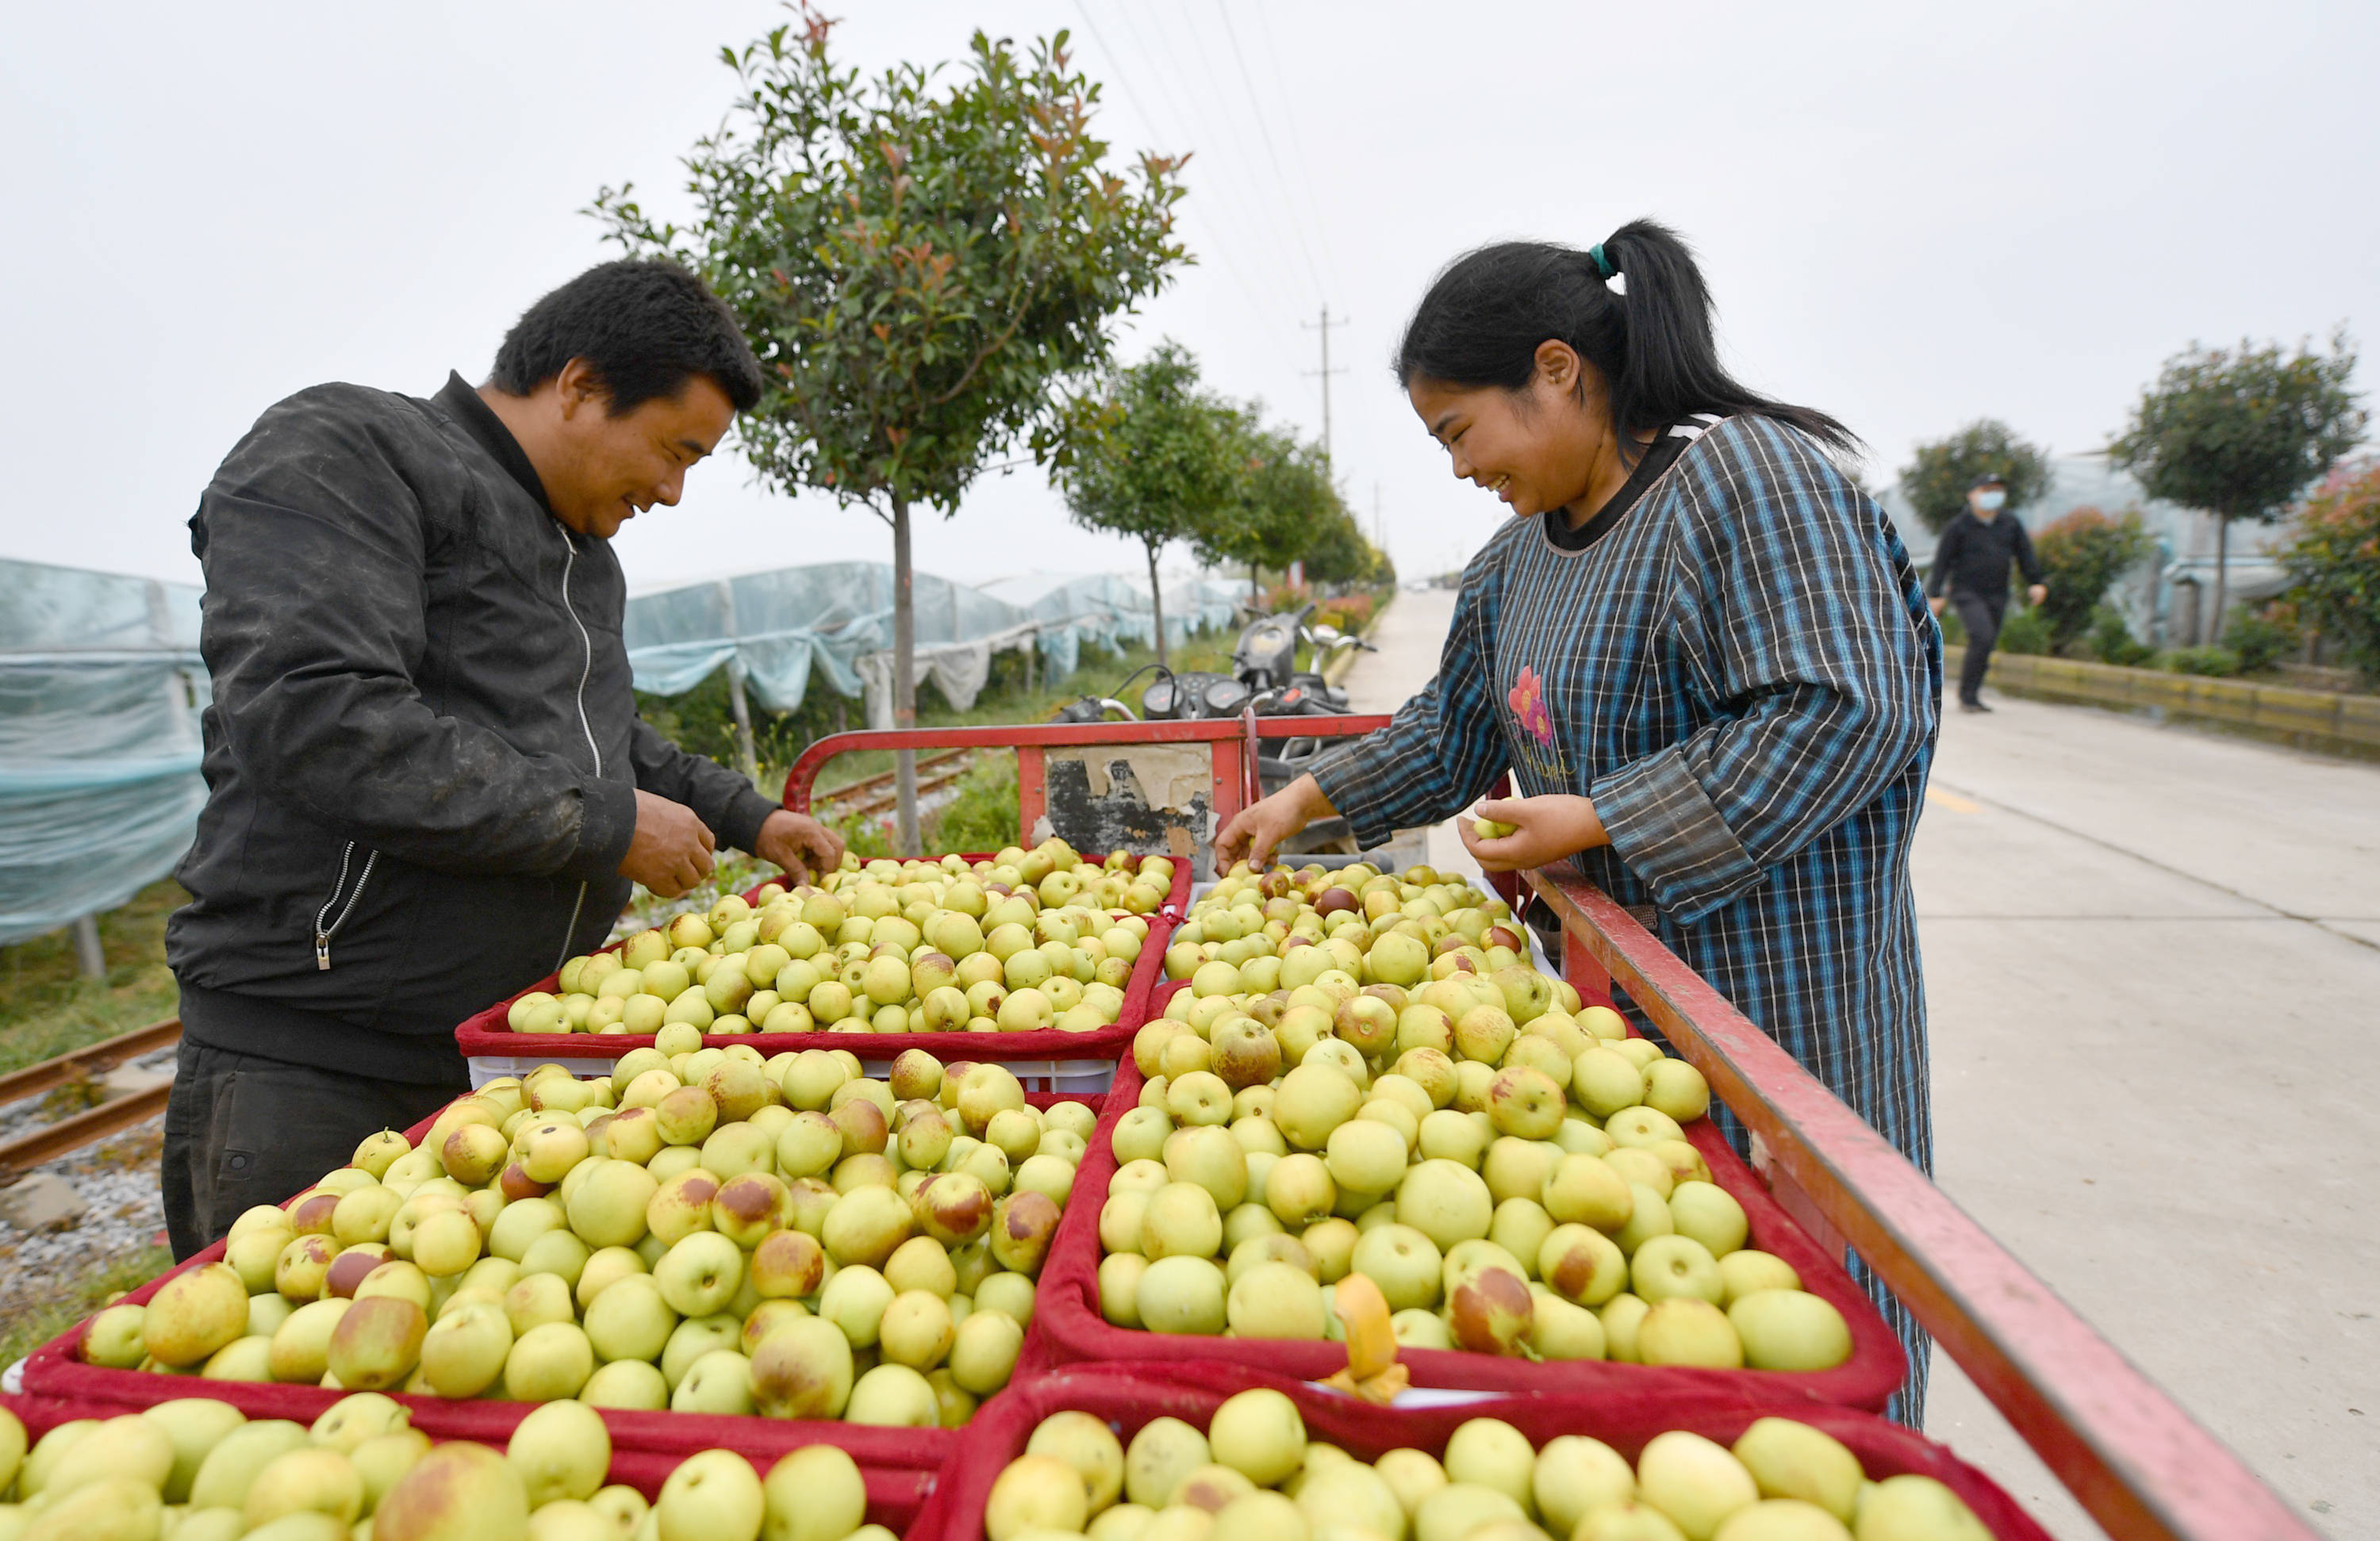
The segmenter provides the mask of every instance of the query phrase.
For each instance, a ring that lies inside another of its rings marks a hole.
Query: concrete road
[[[1998,711],[1947,720],[1914,858],[1933,1042],[1939,1181],[1944,1189],[2329,1535],[2380,1535],[2380,770],[2105,712],[1990,697]],[[1937,1352],[1927,1430],[1998,1476],[2062,1539],[2084,1541],[2100,1534],[1949,1359]],[[1433,674],[1452,596],[1401,594],[1350,683],[1358,708],[1389,710]],[[1462,847],[1445,829],[1433,837],[1433,860],[1457,865]]]

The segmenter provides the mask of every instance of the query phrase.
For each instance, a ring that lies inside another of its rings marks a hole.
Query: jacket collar
[[[451,370],[448,381],[433,398],[549,515],[552,514],[540,479],[532,463],[504,423],[459,373]]]

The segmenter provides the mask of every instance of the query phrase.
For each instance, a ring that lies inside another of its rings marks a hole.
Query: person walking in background
[[[1939,617],[1947,603],[1955,608],[1967,636],[1960,685],[1960,708],[1964,712],[1989,712],[1979,694],[2007,605],[2010,561],[2019,564],[2028,584],[2027,603],[2038,606],[2046,595],[2043,568],[2022,522],[2012,514],[2002,516],[2008,491],[2002,476],[1995,473],[1979,478],[1968,492],[1968,507],[1940,535],[1926,588],[1931,611]]]

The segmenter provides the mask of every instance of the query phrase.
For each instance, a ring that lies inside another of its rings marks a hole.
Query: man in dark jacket
[[[2040,605],[2046,593],[2042,565],[2022,525],[2012,512],[2004,512],[2007,484],[1998,474],[1988,474],[1977,479],[1968,494],[1968,509],[1957,516],[1939,537],[1926,586],[1931,609],[1937,617],[1944,612],[1946,588],[1949,605],[1955,607],[1967,636],[1960,683],[1960,707],[1965,712],[1988,712],[1979,695],[2008,600],[2011,561],[2020,566],[2028,584],[2027,603]]]
[[[760,396],[763,377],[730,311],[690,273],[667,262],[619,261],[595,268],[532,305],[502,343],[490,383],[474,389],[456,375],[428,400],[340,383],[307,389],[269,409],[221,466],[189,524],[206,575],[201,645],[214,693],[202,722],[209,801],[178,878],[193,897],[167,927],[185,1031],[166,1120],[161,1177],[173,1250],[183,1258],[224,1235],[244,1207],[283,1200],[342,1163],[367,1134],[418,1122],[468,1085],[452,1033],[458,1022],[604,940],[636,882],[674,896],[703,880],[722,842],[793,870],[839,862],[842,843],[812,819],[777,807],[733,771],[678,749],[638,719],[623,635],[625,579],[607,539],[639,511],[677,503],[686,473]]]

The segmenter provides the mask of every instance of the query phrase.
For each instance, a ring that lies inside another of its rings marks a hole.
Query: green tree
[[[2053,522],[2034,536],[2034,548],[2045,570],[2047,595],[2039,609],[2046,624],[2050,651],[2062,651],[2083,637],[2093,625],[2096,608],[2116,578],[2150,552],[2152,542],[2139,514],[2131,509],[2114,518],[2094,507],[2080,507]]]
[[[1262,425],[1258,409],[1253,406],[1235,415],[1233,425],[1233,492],[1193,540],[1201,558],[1215,565],[1245,565],[1250,571],[1252,601],[1261,593],[1258,569],[1268,566],[1280,570],[1303,557],[1314,538],[1334,517],[1346,517],[1345,507],[1331,480],[1328,457],[1318,443],[1302,440],[1291,430]]]
[[[2167,361],[2156,382],[2144,389],[2125,432],[2109,446],[2110,460],[2131,470],[2149,495],[2214,515],[2218,522],[2218,557],[2214,607],[2218,636],[2227,603],[2228,528],[2237,519],[2271,523],[2304,490],[2318,480],[2362,438],[2367,419],[2349,383],[2356,360],[2342,329],[2324,355],[2302,344],[2290,355],[2275,343],[2258,346],[2243,341],[2236,351],[2194,346]]]
[[[1098,430],[1083,432],[1069,463],[1056,473],[1071,516],[1079,527],[1132,537],[1142,544],[1147,561],[1155,624],[1155,651],[1160,667],[1168,661],[1159,561],[1166,544],[1192,538],[1209,526],[1238,490],[1232,454],[1235,425],[1232,409],[1200,389],[1196,360],[1187,350],[1168,340],[1141,364],[1114,371],[1086,405]]]
[[[1343,584],[1375,582],[1386,560],[1366,539],[1354,516],[1342,507],[1332,516],[1325,519],[1310,535],[1299,558],[1305,564],[1305,576],[1311,581]]]
[[[2047,452],[2019,438],[2010,425],[1987,418],[1969,424],[1944,440],[1917,444],[1912,463],[1899,471],[1899,490],[1929,529],[1939,533],[1967,506],[1966,498],[1976,479],[1994,473],[2006,479],[2008,495],[2004,512],[2012,515],[2036,500],[2047,490],[2051,475]]]
[[[2342,658],[2372,682],[2380,683],[2380,461],[2343,469],[2302,506],[2295,539],[2286,553],[2299,584],[2295,596],[2304,615],[2339,644]]]
[[[1089,132],[1099,89],[1070,67],[1062,31],[1019,53],[977,31],[965,72],[946,85],[941,69],[904,64],[873,79],[832,61],[829,21],[805,1],[793,23],[724,56],[739,90],[724,124],[684,159],[693,212],[683,226],[649,213],[626,187],[601,189],[593,211],[630,253],[672,255],[697,270],[735,311],[771,380],[769,394],[739,425],[740,448],[766,483],[786,492],[813,487],[884,517],[892,533],[895,593],[893,698],[897,724],[915,725],[912,510],[921,504],[949,514],[992,459],[1021,446],[1043,465],[1062,464],[1073,443],[1072,386],[1107,363],[1112,322],[1155,293],[1186,255],[1173,234],[1182,161],[1148,154],[1128,174],[1109,168],[1106,144]],[[899,756],[900,828],[905,852],[917,850],[914,754]]]

